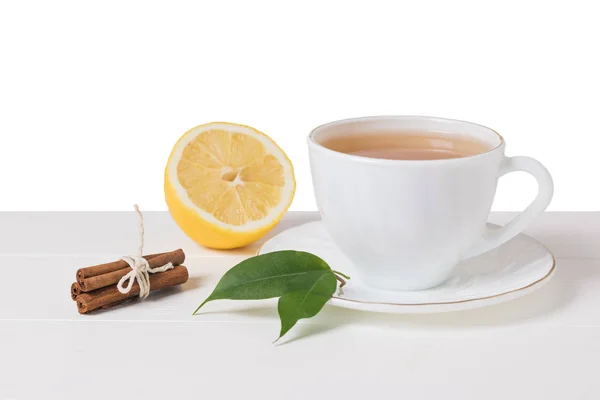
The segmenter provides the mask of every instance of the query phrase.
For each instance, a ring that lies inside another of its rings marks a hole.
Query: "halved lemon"
[[[164,189],[166,202],[173,219],[188,236],[198,243],[210,248],[227,249],[241,247],[260,239],[279,222],[291,204],[295,190],[295,181],[293,167],[283,150],[269,137],[255,129],[247,126],[223,122],[214,122],[198,126],[185,133],[174,146],[165,169]]]

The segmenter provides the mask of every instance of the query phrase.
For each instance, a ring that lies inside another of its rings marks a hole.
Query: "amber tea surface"
[[[466,157],[484,153],[492,149],[486,144],[473,139],[458,135],[430,132],[405,132],[389,133],[375,133],[351,135],[326,139],[321,142],[323,146],[332,150],[348,154],[372,158],[399,160],[427,160],[448,159]]]

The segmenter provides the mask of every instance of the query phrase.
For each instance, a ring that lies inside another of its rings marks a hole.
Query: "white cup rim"
[[[377,116],[370,116],[342,119],[322,124],[313,129],[308,136],[307,141],[310,148],[323,152],[328,155],[344,159],[363,163],[396,165],[407,164],[422,164],[453,163],[480,158],[504,148],[505,144],[504,138],[496,131],[486,126],[463,120],[426,116],[414,115],[379,115]],[[348,125],[360,123],[380,121],[386,120],[399,121],[421,121],[425,122],[450,124],[468,126],[494,135],[497,142],[494,146],[487,151],[473,155],[457,158],[425,160],[397,160],[372,158],[349,154],[333,150],[323,146],[314,137],[325,130],[341,125]]]

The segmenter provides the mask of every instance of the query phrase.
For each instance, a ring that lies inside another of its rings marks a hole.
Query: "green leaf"
[[[313,271],[305,273],[291,280],[287,283],[285,292],[280,298],[278,304],[278,311],[281,322],[281,327],[279,339],[284,335],[296,324],[298,320],[315,316],[332,296],[336,289],[336,278],[331,270],[323,270],[319,271]]]
[[[264,254],[253,257],[241,262],[225,273],[209,297],[195,310],[194,315],[205,304],[210,301],[221,299],[246,300],[274,298],[284,295],[288,282],[309,272],[318,271],[326,271],[332,274],[329,265],[320,258],[310,253],[288,250]]]

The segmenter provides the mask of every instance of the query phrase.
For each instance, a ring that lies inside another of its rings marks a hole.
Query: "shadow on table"
[[[349,325],[365,325],[401,331],[436,329],[477,329],[496,326],[516,326],[545,319],[555,314],[568,312],[567,308],[573,304],[581,290],[582,285],[594,280],[600,280],[600,269],[596,262],[581,263],[576,260],[558,260],[556,275],[543,287],[528,295],[503,303],[470,310],[441,313],[417,314],[396,314],[376,313],[339,308],[330,306],[325,308],[309,323],[299,324],[294,335],[283,343],[288,343],[329,331],[343,328]]]
[[[339,329],[343,326],[353,322],[351,318],[346,321],[337,319],[335,320],[327,320],[323,321],[323,317],[318,319],[302,320],[283,338],[277,341],[276,345],[282,345],[296,341],[306,337],[313,337],[326,332]],[[230,315],[237,315],[254,319],[279,320],[277,309],[277,305],[272,304],[267,306],[251,307],[230,310],[225,312]],[[213,311],[203,311],[199,314],[206,315],[214,314],[216,315],[225,313],[223,310],[217,310]],[[330,314],[333,307],[327,307],[318,315],[325,314]],[[349,310],[341,310],[344,311],[351,311]],[[278,332],[273,332],[274,335]]]
[[[242,248],[227,250],[217,250],[211,249],[210,251],[217,255],[223,254],[229,256],[254,256],[260,248],[264,242],[289,228],[320,219],[319,213],[313,212],[297,212],[299,213],[287,214],[289,215],[283,220],[263,238],[255,243]]]

